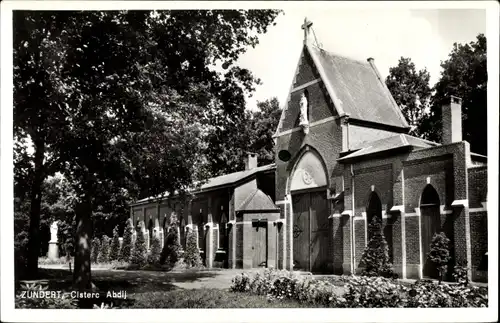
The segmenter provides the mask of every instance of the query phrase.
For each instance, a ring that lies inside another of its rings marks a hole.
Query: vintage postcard
[[[498,278],[498,58],[499,5],[495,2],[147,2],[111,2],[3,1],[2,6],[2,233],[1,237],[2,321],[36,322],[149,321],[196,322],[275,322],[498,321]]]

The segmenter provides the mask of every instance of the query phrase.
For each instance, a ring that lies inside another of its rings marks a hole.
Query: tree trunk
[[[77,205],[76,212],[76,217],[77,227],[75,241],[75,259],[73,275],[73,281],[74,287],[81,291],[91,291],[92,287],[91,278],[90,249],[91,233],[91,217],[92,209],[91,198],[86,194],[83,201]]]
[[[27,277],[33,279],[38,277],[38,259],[40,251],[40,219],[42,186],[44,178],[43,162],[45,150],[45,145],[43,141],[35,142],[34,171],[33,181],[31,187],[30,198],[31,202],[30,209],[30,216],[29,237],[28,246],[27,269]]]

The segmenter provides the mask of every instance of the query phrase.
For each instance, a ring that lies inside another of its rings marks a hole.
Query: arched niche
[[[422,192],[420,200],[420,210],[421,222],[420,220],[421,228],[422,253],[423,265],[423,276],[427,278],[438,278],[439,275],[436,266],[429,260],[428,255],[433,236],[441,231],[440,199],[438,193],[432,185],[428,184]]]
[[[373,235],[373,233],[370,227],[370,225],[372,222],[374,218],[378,218],[380,223],[381,223],[382,219],[382,204],[380,199],[377,193],[376,192],[372,192],[369,197],[368,204],[366,209],[366,213],[368,229],[368,240],[370,240]]]
[[[293,171],[291,178],[290,187],[290,191],[294,191],[317,188],[322,187],[326,187],[328,183],[327,180],[327,175],[323,164],[318,154],[308,149],[300,158],[297,163]]]

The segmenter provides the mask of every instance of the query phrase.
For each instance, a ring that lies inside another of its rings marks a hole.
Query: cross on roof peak
[[[303,25],[301,27],[304,31],[304,42],[305,44],[308,40],[308,38],[311,26],[314,24],[306,18],[305,16]]]

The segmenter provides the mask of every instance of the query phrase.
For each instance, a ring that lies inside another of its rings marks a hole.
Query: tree
[[[234,65],[238,58],[249,47],[258,44],[258,35],[264,33],[280,12],[273,10],[253,10],[195,11],[16,12],[14,26],[23,26],[15,30],[15,122],[16,136],[30,139],[34,144],[33,171],[30,177],[31,197],[30,245],[38,246],[40,184],[46,176],[59,170],[72,182],[76,195],[77,238],[74,279],[79,290],[91,289],[90,254],[89,241],[92,231],[92,214],[109,194],[122,194],[133,197],[186,190],[194,181],[206,178],[204,152],[208,146],[206,138],[217,128],[222,128],[244,112],[245,94],[252,91],[257,81],[249,71]],[[223,72],[216,71],[211,67],[218,64],[224,68]]]
[[[278,126],[281,115],[281,111],[278,99],[274,97],[270,99],[262,102],[257,102],[257,106],[259,110],[252,113],[252,118],[250,124],[250,146],[249,150],[258,154],[259,165],[265,165],[273,163],[275,158],[274,149],[274,143],[273,136]]]
[[[200,251],[199,251],[197,243],[198,243],[196,234],[192,231],[190,230],[187,235],[186,242],[186,248],[184,254],[184,261],[187,266],[196,268],[202,266],[202,261],[200,255]]]
[[[421,131],[421,127],[422,119],[427,115],[429,107],[432,92],[429,84],[430,78],[430,74],[425,68],[417,71],[415,65],[410,58],[400,57],[397,67],[391,67],[385,82],[395,100],[409,124],[410,128],[409,134],[419,137],[424,137],[427,135]]]
[[[372,236],[366,248],[363,253],[361,260],[361,266],[364,267],[363,271],[363,275],[370,276],[374,276],[393,277],[394,275],[391,262],[390,264],[388,245],[382,233],[382,229],[381,220],[375,216],[369,226],[370,233],[372,231]]]
[[[212,176],[216,176],[244,170],[244,161],[249,151],[257,153],[259,165],[266,165],[274,162],[274,143],[273,136],[278,125],[281,114],[278,98],[274,97],[262,102],[257,102],[258,111],[248,111],[233,120],[233,122],[222,129],[218,129],[214,131],[210,138],[212,142],[209,149],[206,153],[210,161],[209,168],[209,172]]]
[[[128,262],[130,261],[131,253],[133,248],[133,244],[132,237],[134,229],[131,218],[126,221],[126,226],[124,231],[123,238],[122,246],[120,252],[120,260],[123,261]]]
[[[113,231],[113,236],[110,248],[109,259],[110,261],[114,261],[119,259],[120,247],[119,235],[119,231],[118,226],[116,226]]]
[[[450,240],[446,236],[444,232],[439,232],[441,233],[436,233],[433,237],[431,242],[430,251],[428,255],[428,259],[435,264],[439,274],[439,285],[443,279],[445,273],[447,269],[447,265],[450,259],[449,244]]]
[[[440,79],[435,85],[431,105],[431,112],[424,124],[422,131],[429,140],[440,142],[442,134],[441,108],[445,104],[449,104],[451,95],[462,99],[462,127],[463,139],[469,142],[471,146],[471,151],[487,155],[487,71],[486,38],[483,34],[479,34],[475,41],[465,44],[454,44],[447,60],[441,63],[442,70]]]
[[[147,262],[147,255],[146,244],[143,232],[142,233],[142,228],[139,228],[134,246],[130,260],[131,264],[139,265],[140,267],[144,266]]]

